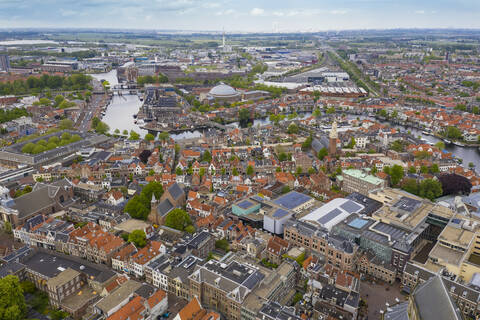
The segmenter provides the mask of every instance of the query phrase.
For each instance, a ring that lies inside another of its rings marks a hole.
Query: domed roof
[[[238,94],[236,90],[230,86],[223,83],[220,84],[212,88],[209,92],[210,95],[216,97],[227,97],[234,96]]]

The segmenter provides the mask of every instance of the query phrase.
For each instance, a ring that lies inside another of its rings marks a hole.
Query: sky
[[[42,0],[0,0],[0,28],[105,28],[170,30],[219,31],[223,29],[227,32],[243,31],[248,32],[311,32],[329,30],[362,29],[421,28],[480,28],[480,0],[267,0]]]

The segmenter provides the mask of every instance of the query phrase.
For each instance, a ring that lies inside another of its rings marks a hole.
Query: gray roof
[[[398,304],[397,304],[387,309],[387,310],[384,315],[384,320],[409,320],[408,311],[408,302],[403,302]]]
[[[179,183],[173,183],[168,189],[168,191],[171,195],[173,199],[177,200],[181,197],[185,195],[184,190],[177,184]]]
[[[416,288],[413,294],[413,298],[417,308],[420,320],[461,320],[463,318],[457,306],[450,296],[444,283],[439,275],[436,275]]]
[[[157,212],[160,216],[164,216],[174,208],[173,204],[172,204],[168,198],[159,203],[159,204],[157,207]]]

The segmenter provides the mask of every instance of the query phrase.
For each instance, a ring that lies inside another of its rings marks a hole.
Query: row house
[[[122,271],[126,273],[131,274],[138,278],[144,277],[146,265],[166,253],[166,247],[161,242],[155,241],[151,241],[142,249],[138,250],[131,244],[129,244],[117,252],[112,258],[112,268],[118,271]]]

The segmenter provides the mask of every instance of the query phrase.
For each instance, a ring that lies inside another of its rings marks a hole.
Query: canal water
[[[458,158],[462,160],[462,167],[468,168],[470,161],[474,164],[476,168],[480,168],[480,150],[476,147],[463,147],[452,144],[445,144],[445,151],[450,152]],[[356,119],[357,117],[361,119],[367,119],[380,122],[384,124],[390,124],[391,127],[395,128],[402,132],[409,132],[415,137],[419,137],[425,139],[429,143],[434,144],[443,140],[431,135],[427,135],[423,134],[421,130],[411,127],[396,124],[392,124],[388,123],[390,122],[377,120],[373,117],[367,116],[347,115],[347,119]]]
[[[134,121],[135,120],[133,116],[137,114],[142,103],[137,95],[130,95],[128,90],[124,90],[122,95],[114,95],[109,103],[105,112],[105,116],[101,119],[110,127],[110,132],[113,133],[115,129],[119,129],[121,133],[125,129],[129,131],[133,130],[138,133],[143,137],[147,132],[147,131],[140,128]],[[106,73],[91,74],[91,76],[100,81],[105,80],[109,82],[111,87],[118,84],[117,73],[116,69]],[[199,137],[203,134],[199,131],[187,132],[189,131],[176,134],[169,135],[175,140]]]

